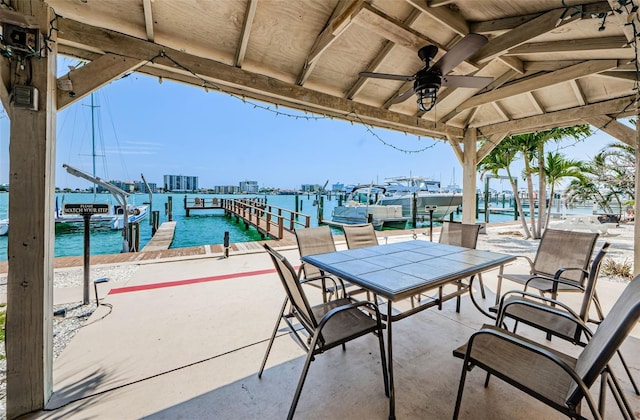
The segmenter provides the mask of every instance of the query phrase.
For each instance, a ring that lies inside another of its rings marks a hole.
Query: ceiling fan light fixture
[[[417,103],[420,110],[427,112],[433,108],[437,100],[437,93],[441,86],[440,74],[433,72],[432,74],[425,71],[420,71],[414,83],[414,88],[417,98]]]
[[[438,88],[432,87],[425,87],[425,88],[416,92],[417,96],[417,103],[420,110],[427,112],[431,110],[435,105],[437,98],[437,94]]]

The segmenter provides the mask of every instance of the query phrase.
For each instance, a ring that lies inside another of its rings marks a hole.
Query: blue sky
[[[256,180],[261,187],[299,188],[301,184],[320,184],[341,182],[347,184],[382,182],[386,177],[413,175],[427,176],[449,185],[455,171],[455,182],[461,183],[462,171],[448,143],[382,129],[373,129],[373,133],[365,126],[328,118],[317,119],[293,118],[314,116],[280,107],[275,113],[260,108],[275,106],[258,102],[244,102],[228,95],[168,81],[161,83],[155,78],[134,74],[113,82],[100,90],[95,101],[99,103],[96,133],[97,175],[105,179],[124,180],[140,180],[140,172],[148,181],[162,185],[164,174],[198,175],[200,187],[212,187],[216,185],[236,185],[243,180]],[[62,167],[63,163],[92,172],[90,100],[88,96],[59,113],[57,122],[56,187],[89,188],[89,182],[68,175]],[[615,140],[604,133],[597,133],[584,144],[563,148],[563,153],[572,158],[586,160],[592,157],[604,146]],[[8,119],[0,118],[0,184],[8,181]],[[402,152],[419,150],[434,146],[418,153]]]

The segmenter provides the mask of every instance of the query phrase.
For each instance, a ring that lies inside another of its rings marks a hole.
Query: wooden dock
[[[262,236],[280,240],[294,231],[296,227],[301,228],[308,228],[310,224],[310,216],[284,208],[269,205],[265,198],[188,198],[184,196],[184,209],[188,218],[192,211],[223,209],[226,216],[235,218],[237,222],[241,221],[245,224],[245,228],[254,227]]]
[[[142,250],[142,252],[168,250],[173,240],[175,231],[176,223],[175,221],[169,221],[163,223],[156,232],[151,239]]]

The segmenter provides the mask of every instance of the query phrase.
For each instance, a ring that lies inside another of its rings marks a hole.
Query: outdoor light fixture
[[[441,86],[441,75],[436,72],[419,71],[413,86],[417,97],[417,103],[420,110],[427,112],[433,108],[437,99],[437,93]],[[423,74],[419,73],[423,72]]]

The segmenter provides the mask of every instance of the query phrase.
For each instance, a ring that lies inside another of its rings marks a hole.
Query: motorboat
[[[395,228],[404,228],[408,219],[402,213],[402,205],[382,205],[377,201],[382,197],[384,197],[386,189],[381,186],[375,186],[371,185],[367,186],[362,185],[353,187],[344,204],[334,208],[332,212],[332,221],[347,224],[357,224],[372,223],[375,229],[379,230],[384,227]]]
[[[412,218],[413,214],[414,198],[415,197],[416,218],[419,220],[428,220],[431,216],[435,220],[439,220],[443,219],[451,213],[457,210],[462,203],[462,194],[454,190],[445,192],[440,189],[440,182],[428,179],[424,177],[395,177],[386,179],[385,192],[383,196],[379,198],[378,204],[384,206],[391,206],[402,205],[402,217]]]
[[[4,236],[8,234],[9,226],[9,219],[7,218],[3,219],[0,219],[0,236]]]

